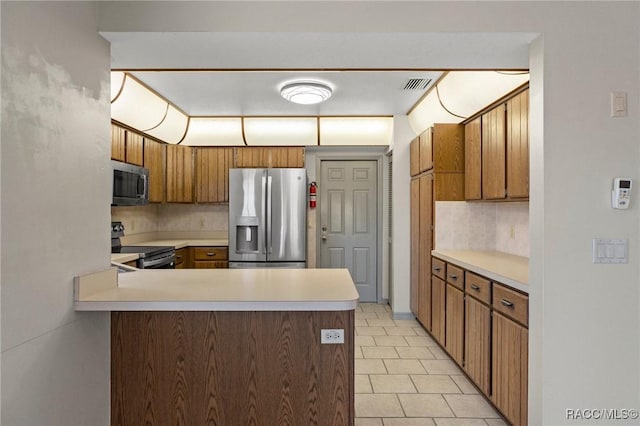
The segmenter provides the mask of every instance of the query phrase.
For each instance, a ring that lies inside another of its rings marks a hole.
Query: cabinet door
[[[411,184],[410,189],[411,193],[410,204],[410,230],[411,234],[410,241],[410,304],[411,310],[420,320],[419,313],[419,277],[420,263],[419,246],[420,240],[419,236],[420,212],[420,180],[417,178],[411,180]]]
[[[144,150],[144,138],[139,134],[127,130],[126,135],[126,162],[133,165],[143,166],[144,162],[143,152]]]
[[[164,202],[165,196],[165,173],[166,167],[165,162],[166,158],[165,151],[165,144],[146,139],[144,141],[144,167],[149,169],[149,202]]]
[[[420,172],[423,172],[433,168],[433,154],[432,133],[432,129],[428,129],[419,135],[419,168]]]
[[[464,126],[460,124],[434,124],[432,129],[433,163],[434,172],[456,172],[463,173],[465,169],[464,138]]]
[[[418,280],[419,284],[418,296],[419,300],[418,311],[418,317],[421,323],[429,330],[431,329],[431,254],[433,239],[433,233],[432,229],[433,219],[433,175],[429,173],[419,178],[419,231],[418,235],[419,239]]]
[[[419,136],[411,140],[410,147],[410,176],[417,176],[420,172],[420,153]]]
[[[178,269],[184,269],[188,267],[187,254],[187,250],[186,248],[183,248],[175,250],[175,268]]]
[[[269,167],[269,163],[268,152],[266,148],[258,147],[240,147],[236,148],[235,159],[235,168],[264,168]]]
[[[445,305],[446,297],[446,289],[445,282],[441,279],[435,276],[432,276],[432,334],[437,341],[442,345],[445,346],[445,321],[446,303]]]
[[[463,365],[464,345],[464,292],[452,285],[447,283],[446,288],[446,327],[445,348],[455,362],[461,366]]]
[[[490,371],[491,364],[490,353],[491,315],[490,308],[471,296],[467,296],[465,302],[466,309],[465,312],[465,371],[485,395],[490,395]]]
[[[228,202],[229,198],[228,173],[232,159],[233,148],[208,148],[198,148],[195,155],[196,161],[196,202],[201,203],[217,203]]]
[[[125,162],[126,157],[126,151],[125,147],[126,143],[126,133],[125,129],[113,124],[111,126],[111,159],[123,162]]]
[[[506,178],[505,165],[506,157],[505,126],[505,105],[500,105],[482,116],[482,193],[484,199],[504,199],[506,195]]]
[[[528,330],[520,325],[499,313],[494,311],[492,329],[492,380],[493,386],[491,399],[496,406],[514,426],[527,425],[528,350]]]
[[[529,104],[529,91],[527,90],[507,101],[506,111],[506,124],[507,134],[506,139],[507,161],[506,165],[507,169],[507,197],[512,198],[528,198],[529,194],[529,143],[528,126]]]
[[[482,136],[481,129],[481,118],[477,118],[465,125],[465,200],[477,200],[482,199],[482,149],[481,140]]]
[[[181,202],[188,203],[194,201],[193,193],[194,183],[193,174],[193,156],[191,147],[176,145],[167,145],[166,150],[166,202]]]

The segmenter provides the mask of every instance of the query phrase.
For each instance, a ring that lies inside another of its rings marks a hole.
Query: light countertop
[[[526,293],[529,294],[529,258],[518,256],[496,251],[451,250],[433,250],[432,255],[438,258],[451,263],[478,274]]]
[[[85,311],[142,311],[149,310],[228,311],[265,310],[280,311],[287,310],[296,311],[351,310],[356,308],[359,295],[347,269],[214,269],[140,270],[133,272],[116,274],[115,268],[75,278],[75,309]]]
[[[137,260],[140,254],[136,253],[112,253],[111,256],[111,261],[114,262],[120,263],[124,263]]]

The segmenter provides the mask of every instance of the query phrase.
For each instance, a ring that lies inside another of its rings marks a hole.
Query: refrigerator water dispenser
[[[253,253],[258,252],[258,218],[256,217],[241,216],[236,218],[236,253]]]

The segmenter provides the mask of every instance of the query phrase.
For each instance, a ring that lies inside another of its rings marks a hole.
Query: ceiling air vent
[[[413,79],[408,79],[405,83],[402,88],[402,90],[424,90],[428,87],[432,80],[431,79],[417,78],[411,78]]]

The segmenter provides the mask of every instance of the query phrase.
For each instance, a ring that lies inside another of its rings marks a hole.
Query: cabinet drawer
[[[464,270],[458,267],[448,263],[446,267],[447,273],[446,281],[464,291]]]
[[[217,269],[228,268],[228,262],[226,261],[195,261],[194,264],[194,269]]]
[[[194,260],[209,260],[207,261],[228,260],[228,247],[194,247]]]
[[[515,320],[528,327],[528,296],[524,295],[494,282],[493,289],[493,294],[492,305],[494,309]]]
[[[445,278],[445,262],[441,260],[436,258],[432,258],[432,274],[444,280]]]
[[[186,251],[184,248],[180,249],[175,250],[175,267],[177,268],[185,262],[186,255]]]
[[[470,272],[466,272],[465,275],[466,289],[466,293],[471,295],[481,301],[487,304],[491,304],[491,284],[489,280]]]

